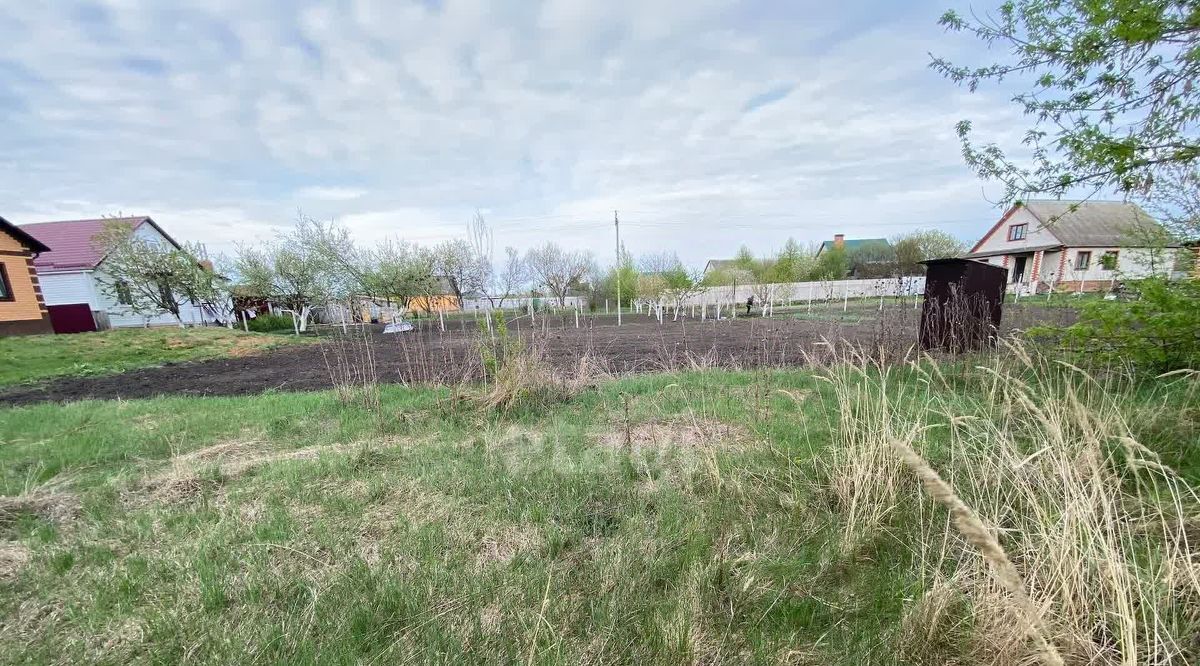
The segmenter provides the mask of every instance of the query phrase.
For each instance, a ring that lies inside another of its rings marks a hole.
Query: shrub
[[[1158,373],[1200,366],[1200,281],[1171,282],[1161,278],[1151,278],[1130,283],[1132,298],[1128,300],[1102,300],[1086,303],[1081,310],[1079,321],[1073,325],[1059,329],[1044,327],[1033,329],[1030,333],[1057,337],[1069,353],[1086,363],[1095,362],[1105,365],[1129,364],[1141,370]]]
[[[280,314],[262,314],[253,319],[248,320],[248,327],[251,331],[258,332],[272,332],[281,330],[294,331],[293,319],[290,315]]]

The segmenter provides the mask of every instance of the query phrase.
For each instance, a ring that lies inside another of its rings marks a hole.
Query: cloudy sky
[[[940,12],[962,2],[647,0],[350,0],[335,3],[280,0],[91,1],[3,2],[0,29],[0,215],[18,223],[114,214],[149,214],[177,238],[206,242],[215,252],[269,237],[298,214],[341,220],[365,241],[391,236],[426,243],[461,234],[474,210],[482,211],[495,228],[496,244],[523,247],[549,239],[611,257],[613,209],[620,209],[623,241],[634,254],[669,249],[691,263],[729,255],[743,242],[759,253],[776,249],[790,236],[807,243],[832,236],[891,236],[916,227],[939,228],[973,241],[997,218],[996,187],[980,183],[962,164],[954,123],[967,117],[992,138],[1018,137],[1023,127],[1019,113],[999,92],[967,94],[928,69],[929,53],[979,56],[980,45],[936,26]]]

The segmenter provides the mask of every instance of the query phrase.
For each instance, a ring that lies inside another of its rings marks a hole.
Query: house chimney
[[[833,241],[834,247],[839,249],[844,247],[844,234],[834,234]]]

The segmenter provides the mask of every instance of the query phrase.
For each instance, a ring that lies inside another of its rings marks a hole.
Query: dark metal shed
[[[993,344],[1000,324],[1008,269],[969,259],[949,258],[923,261],[927,267],[925,290],[920,332],[921,349],[940,349],[955,352],[976,350]]]

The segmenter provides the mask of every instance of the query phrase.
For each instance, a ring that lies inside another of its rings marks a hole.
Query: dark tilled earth
[[[853,310],[843,318],[839,312],[821,319],[757,318],[718,321],[689,319],[661,324],[643,315],[629,315],[618,328],[613,317],[588,318],[576,329],[573,316],[538,318],[534,327],[526,316],[509,324],[510,333],[543,350],[548,360],[557,367],[572,368],[586,355],[609,373],[648,372],[701,366],[746,367],[806,365],[812,357],[830,353],[828,342],[846,341],[876,350],[880,345],[900,354],[916,343],[919,313],[908,307],[890,305],[883,311]],[[417,331],[385,336],[377,326],[367,334],[342,338],[336,333],[327,334],[320,344],[286,347],[260,355],[173,364],[105,376],[65,378],[0,389],[0,403],[11,405],[86,399],[144,398],[160,395],[219,396],[254,394],[272,390],[293,391],[325,389],[332,387],[331,368],[336,372],[339,357],[351,359],[359,365],[369,349],[380,382],[453,382],[480,378],[480,339],[488,339],[473,321],[447,322],[447,331],[441,332],[435,322],[424,321]],[[1065,323],[1072,314],[1067,310],[1010,306],[1005,310],[1005,331],[1039,323]]]

